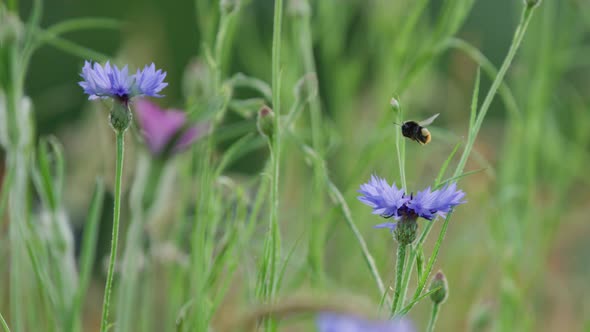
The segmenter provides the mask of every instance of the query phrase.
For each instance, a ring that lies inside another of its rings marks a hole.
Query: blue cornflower
[[[166,72],[164,72],[160,69],[156,70],[153,62],[148,68],[147,64],[142,71],[138,69],[135,75],[135,85],[136,91],[138,95],[142,95],[154,97],[163,97],[158,94],[162,89],[168,85],[168,83],[162,82],[166,76]]]
[[[357,197],[360,201],[373,208],[373,214],[377,214],[383,217],[388,218],[392,217],[396,220],[400,218],[399,212],[401,207],[402,207],[408,202],[410,198],[405,196],[403,189],[398,189],[395,184],[389,185],[386,180],[373,175],[368,183],[361,185],[359,192],[364,196]]]
[[[166,73],[155,69],[153,62],[149,67],[147,66],[141,71],[138,70],[135,75],[129,75],[128,65],[120,69],[115,65],[111,66],[108,60],[104,67],[97,63],[86,61],[81,74],[80,74],[83,79],[79,84],[89,96],[89,100],[100,98],[113,98],[125,102],[129,101],[132,97],[143,96],[162,97],[158,93],[168,84],[163,82]]]
[[[408,320],[401,319],[393,320],[368,320],[355,316],[331,313],[321,313],[317,319],[318,332],[412,332],[416,330]]]
[[[444,218],[448,212],[455,206],[464,203],[463,199],[465,195],[463,191],[457,190],[455,182],[454,184],[447,185],[441,189],[433,191],[432,192],[430,187],[422,191],[420,191],[408,202],[407,207],[415,212],[414,213],[420,217],[430,220],[434,219],[438,215]]]
[[[458,190],[455,183],[446,186],[438,190],[432,191],[430,187],[413,195],[409,195],[402,190],[404,189],[398,189],[395,184],[389,185],[385,179],[372,175],[369,182],[361,186],[359,192],[363,195],[358,197],[359,200],[372,208],[374,214],[378,214],[385,218],[393,218],[398,221],[403,217],[407,219],[414,219],[421,217],[428,220],[432,220],[438,216],[444,217],[455,206],[465,203],[463,199],[465,195],[464,191]],[[397,224],[389,222],[375,226],[377,228],[386,228],[394,230]]]

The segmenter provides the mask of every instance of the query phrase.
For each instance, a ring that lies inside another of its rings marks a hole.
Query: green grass
[[[420,330],[461,330],[485,324],[493,331],[582,330],[587,323],[590,267],[585,261],[589,188],[590,100],[586,92],[590,68],[587,60],[590,6],[584,2],[544,0],[538,8],[528,7],[521,1],[476,2],[472,0],[400,1],[277,0],[273,2],[196,0],[190,4],[190,20],[162,4],[142,4],[132,9],[121,3],[121,16],[100,11],[85,19],[75,7],[67,19],[41,0],[32,2],[30,10],[15,0],[0,4],[0,138],[4,164],[0,197],[0,321],[4,331],[96,331],[160,331],[313,330],[315,312],[329,310],[385,318],[391,314],[406,315]],[[84,111],[77,75],[43,80],[55,67],[79,71],[83,59],[118,63],[152,61],[169,72],[165,98],[156,102],[171,107],[183,106],[190,120],[209,120],[211,133],[172,159],[153,158],[143,146],[135,124],[124,142],[115,140],[101,102]],[[436,221],[419,220],[418,239],[396,255],[397,245],[388,232],[372,228],[382,220],[356,199],[358,186],[376,173],[412,192],[457,181],[469,202]],[[442,113],[432,125],[433,141],[424,147],[405,139],[394,123],[425,118],[434,113]],[[427,287],[434,269],[444,269],[450,288],[448,301],[433,308]],[[256,113],[265,104],[275,111],[271,141],[256,133]],[[76,108],[76,119],[55,120],[49,128],[60,128],[47,138],[48,120],[62,108]],[[98,41],[121,37],[117,49]],[[119,242],[103,236],[120,228]],[[394,96],[402,107],[392,109],[389,103]],[[199,65],[184,68],[193,56]],[[125,149],[125,170],[121,169],[123,145]]]

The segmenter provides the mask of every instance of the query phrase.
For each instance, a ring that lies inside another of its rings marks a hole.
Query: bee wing
[[[420,122],[419,123],[420,126],[427,126],[431,124],[440,114],[441,113],[437,113],[429,118]]]

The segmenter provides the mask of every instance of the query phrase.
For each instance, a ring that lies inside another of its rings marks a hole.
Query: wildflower
[[[410,322],[402,319],[392,320],[369,320],[354,316],[341,314],[327,313],[321,313],[317,319],[318,332],[412,332],[415,330]]]
[[[115,65],[111,66],[108,60],[104,67],[99,64],[86,61],[81,74],[80,74],[83,79],[79,84],[89,96],[90,100],[101,98],[112,98],[121,102],[126,103],[133,97],[141,96],[162,97],[158,93],[168,84],[163,81],[167,73],[160,70],[156,71],[153,62],[149,67],[145,66],[141,72],[138,68],[136,75],[130,75],[127,65],[120,69]]]
[[[147,145],[151,153],[155,156],[163,156],[172,153],[178,153],[186,149],[194,142],[205,135],[208,130],[208,124],[201,123],[188,127],[186,113],[179,110],[163,110],[157,105],[149,101],[142,99],[135,101],[135,110],[141,131]]]
[[[445,217],[448,212],[454,207],[465,202],[463,199],[465,195],[463,191],[458,190],[455,183],[446,186],[438,190],[433,191],[429,188],[419,192],[415,195],[409,195],[402,190],[404,189],[398,189],[395,184],[389,185],[386,180],[373,175],[368,183],[361,185],[359,192],[363,195],[358,197],[359,200],[373,209],[373,214],[377,214],[385,218],[392,218],[396,220],[414,220],[420,217],[429,220],[433,220],[438,216]],[[388,222],[375,226],[377,228],[387,228],[393,231],[399,224]]]

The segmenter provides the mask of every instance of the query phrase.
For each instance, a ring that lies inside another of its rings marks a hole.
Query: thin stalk
[[[275,0],[274,14],[272,54],[272,102],[275,115],[274,120],[274,130],[272,146],[272,173],[271,202],[270,225],[271,250],[270,273],[270,290],[268,294],[268,300],[272,301],[275,291],[277,287],[276,282],[277,273],[279,269],[279,265],[277,262],[280,256],[280,232],[278,222],[279,200],[280,157],[281,150],[280,101],[280,55],[281,37],[282,15],[282,0]],[[273,326],[274,324],[270,323],[266,326]]]
[[[404,271],[403,276],[401,282],[401,297],[399,301],[400,308],[404,306],[409,286],[409,283],[417,255],[417,247],[413,248],[410,244],[410,254],[406,265]]]
[[[122,176],[124,157],[124,131],[120,131],[116,133],[116,165],[115,186],[112,235],[111,250],[105,288],[100,332],[106,332],[108,328],[108,318],[110,302],[116,257],[119,232],[120,211],[121,205],[121,190]]]
[[[4,330],[4,332],[10,332],[10,329],[7,323],[1,313],[0,314],[0,321]]]
[[[287,130],[286,132],[290,138],[297,142],[297,145],[308,158],[319,165],[322,172],[322,176],[328,188],[327,189],[335,204],[338,205],[348,226],[353,233],[360,247],[363,256],[379,290],[380,294],[388,303],[392,301],[385,295],[387,294],[384,283],[381,278],[375,260],[371,254],[366,243],[353,218],[349,207],[342,193],[330,178],[324,161],[310,146],[306,145],[296,136]]]
[[[490,88],[478,113],[473,127],[469,129],[468,140],[460,160],[454,173],[453,177],[459,176],[462,173],[486,114],[509,68],[524,37],[525,33],[533,14],[535,7],[531,7],[525,6],[520,22],[516,30],[510,47],[507,55],[497,75]],[[444,222],[441,230],[433,253],[424,272],[419,281],[418,287],[414,293],[413,300],[418,298],[426,285],[426,280],[432,269],[438,255],[441,243],[445,236],[448,225],[452,212],[450,212]],[[426,224],[417,245],[423,244],[433,226],[432,222]],[[411,261],[410,265],[414,264]]]
[[[321,281],[323,272],[323,265],[324,223],[321,222],[321,216],[325,203],[323,186],[324,182],[321,167],[316,163],[314,163],[313,172],[313,188],[314,196],[312,205],[308,257],[312,275],[312,283]],[[309,15],[305,15],[300,21],[300,47],[303,60],[304,74],[317,73],[313,52],[311,25]],[[321,158],[324,154],[323,149],[321,104],[320,105],[319,95],[317,95],[309,101],[310,118],[312,137],[312,146]],[[308,80],[308,92],[312,89],[311,84]]]
[[[478,114],[473,128],[470,128],[467,143],[455,172],[453,176],[457,176],[462,173],[484,119],[498,90],[502,83],[507,71],[510,66],[523,39],[527,28],[530,22],[535,7],[525,6],[521,20],[517,28],[511,45],[507,55],[501,67],[486,96]]]
[[[440,308],[440,304],[438,303],[434,303],[432,309],[430,320],[428,325],[427,332],[433,332],[434,330]]]
[[[276,0],[274,11],[274,25],[272,52],[272,102],[275,115],[274,120],[275,132],[273,136],[273,165],[271,197],[272,206],[271,211],[271,223],[273,231],[270,235],[274,238],[273,242],[276,246],[280,234],[278,228],[279,192],[280,159],[281,145],[280,106],[280,57],[282,14],[282,0]],[[276,259],[279,255],[278,248],[274,247],[274,256]],[[274,275],[274,267],[273,268]]]
[[[399,311],[401,305],[402,283],[405,265],[406,257],[406,253],[408,245],[403,245],[400,243],[397,250],[396,273],[395,285],[394,296],[391,314],[394,315]]]

